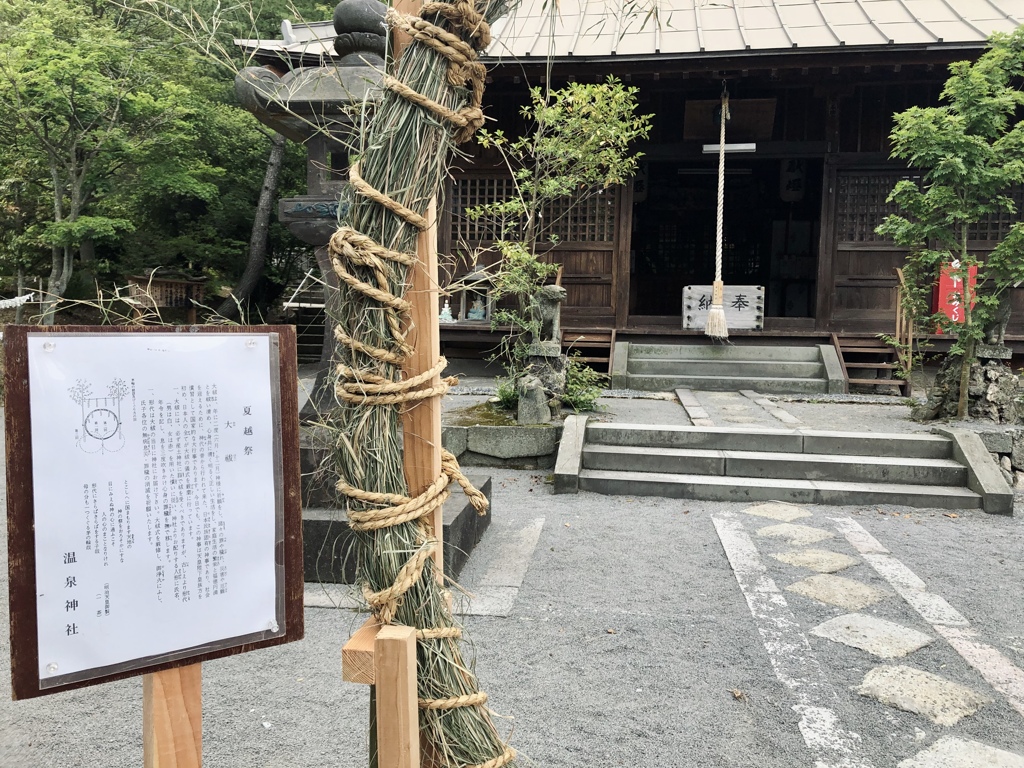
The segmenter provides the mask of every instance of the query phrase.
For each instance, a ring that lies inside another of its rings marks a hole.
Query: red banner
[[[934,297],[935,301],[935,312],[940,312],[946,315],[953,323],[960,323],[964,322],[962,272],[957,261],[950,264],[943,265]],[[973,299],[977,273],[977,266],[971,266],[968,271],[970,293]],[[970,303],[973,309],[975,300]],[[942,333],[941,329],[937,329],[937,333]]]

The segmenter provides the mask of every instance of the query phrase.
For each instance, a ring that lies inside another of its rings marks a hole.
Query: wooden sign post
[[[148,768],[198,768],[202,762],[202,662],[303,638],[303,586],[295,331],[291,326],[163,328],[8,326],[4,340],[5,358],[12,691],[17,700],[144,674],[144,765]]]

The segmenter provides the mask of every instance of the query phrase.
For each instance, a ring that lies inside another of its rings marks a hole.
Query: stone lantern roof
[[[355,128],[352,108],[378,99],[382,87],[386,48],[385,5],[377,0],[342,0],[335,9],[332,21],[296,24],[281,22],[282,38],[274,40],[235,40],[236,44],[260,66],[245,67],[235,76],[234,90],[241,104],[263,124],[307,148],[307,195],[280,200],[279,216],[293,234],[309,244],[324,246],[337,225],[341,194],[346,184],[350,139]]]

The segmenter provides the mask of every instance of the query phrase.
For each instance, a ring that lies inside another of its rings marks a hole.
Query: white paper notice
[[[275,457],[270,334],[102,334],[77,336],[28,334],[28,349],[34,493],[39,672],[43,685],[47,680],[277,629],[275,549],[276,530]]]

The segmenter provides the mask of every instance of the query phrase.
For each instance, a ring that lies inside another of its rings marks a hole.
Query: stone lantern
[[[341,218],[347,214],[344,191],[347,185],[349,151],[356,129],[354,111],[379,100],[384,73],[386,48],[385,5],[377,0],[342,0],[335,9],[332,22],[316,22],[298,25],[283,20],[281,40],[235,40],[236,44],[263,66],[246,67],[237,74],[233,88],[242,105],[267,126],[307,148],[307,194],[279,200],[279,218],[297,238],[315,247],[315,253],[325,286],[325,307],[330,318],[330,302],[338,299],[337,284],[326,247]],[[303,418],[312,417],[323,398],[327,367],[334,348],[333,330],[327,320],[315,392],[303,412]]]

